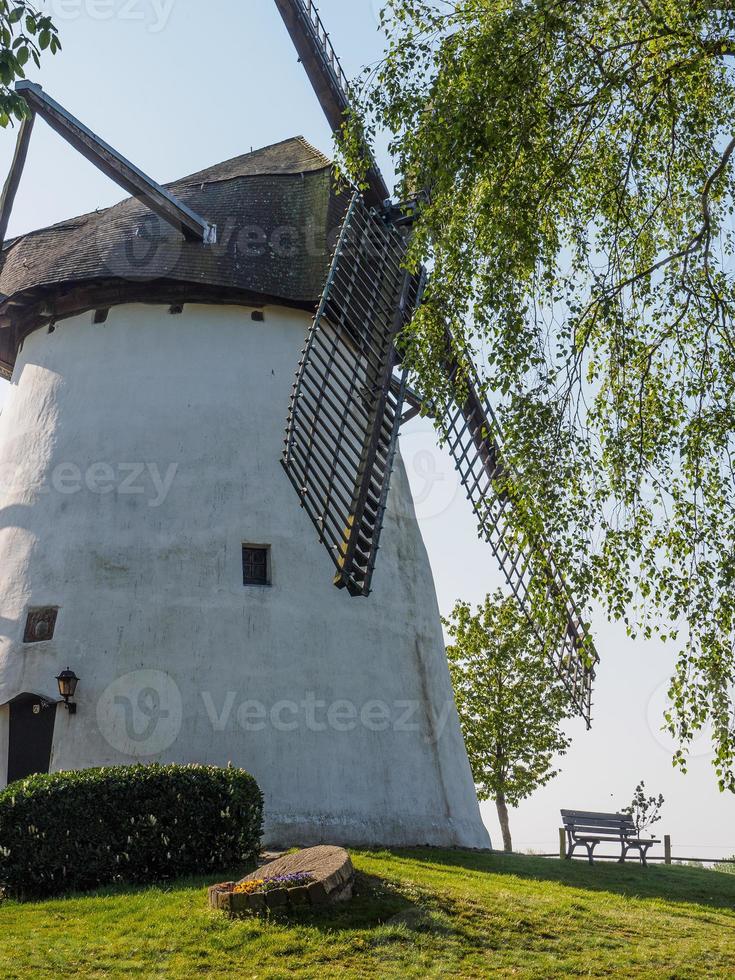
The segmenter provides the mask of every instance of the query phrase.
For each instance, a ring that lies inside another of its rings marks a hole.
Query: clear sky
[[[165,182],[258,147],[299,134],[329,154],[331,137],[272,0],[45,0],[61,31],[64,51],[30,76],[99,134],[157,180]],[[717,857],[735,854],[735,798],[717,792],[706,738],[699,743],[686,777],[671,767],[672,746],[659,729],[675,650],[654,642],[632,642],[622,626],[594,617],[601,658],[592,731],[588,733],[581,722],[571,725],[575,739],[560,776],[511,815],[518,849],[556,850],[560,807],[611,811],[628,803],[639,779],[666,798],[663,820],[656,829],[672,835],[675,854]],[[429,425],[419,420],[403,431],[402,448],[416,497],[419,520],[430,555],[442,612],[447,613],[459,597],[475,602],[502,583],[489,548],[476,540],[474,520],[449,460],[437,449]],[[11,235],[114,203],[124,195],[39,122],[9,231]],[[349,75],[379,56],[383,46],[376,15],[380,0],[321,0],[321,13]],[[6,173],[12,155],[14,132],[0,132],[0,168]],[[485,803],[483,813],[497,846],[499,834],[493,806]],[[391,166],[383,154],[380,163],[388,174]],[[0,404],[8,386],[0,381]]]

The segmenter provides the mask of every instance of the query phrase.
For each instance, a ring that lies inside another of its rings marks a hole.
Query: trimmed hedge
[[[7,896],[23,898],[41,897],[94,888],[117,882],[150,883],[182,876],[222,871],[256,862],[262,830],[263,798],[255,779],[243,770],[201,766],[136,765],[32,776],[14,783],[0,794],[0,887]]]

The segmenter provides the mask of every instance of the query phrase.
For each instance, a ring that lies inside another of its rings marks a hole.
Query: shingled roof
[[[312,310],[321,295],[336,237],[347,204],[345,195],[336,190],[332,162],[299,136],[224,162],[165,186],[218,229],[218,244],[205,246],[189,241],[134,199],[18,237],[4,244],[0,286],[0,372],[12,371],[19,344],[28,333],[49,322],[89,310],[129,302],[158,302],[275,303]]]

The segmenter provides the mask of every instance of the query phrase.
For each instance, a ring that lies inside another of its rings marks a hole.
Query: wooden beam
[[[391,389],[394,395],[398,395],[403,386],[403,401],[411,407],[403,414],[400,425],[404,425],[425,411],[429,417],[433,417],[433,406],[423,401],[416,391],[407,384],[401,385],[401,380],[394,375],[391,381]]]
[[[5,183],[0,201],[0,248],[5,240],[9,221],[26,160],[35,118],[33,113],[22,121],[19,131],[14,155],[9,174]]]
[[[376,459],[380,450],[386,451],[384,425],[388,412],[388,406],[393,370],[397,362],[397,351],[391,340],[387,362],[383,368],[382,375],[376,378],[376,397],[372,403],[366,426],[366,433],[360,457],[358,472],[358,482],[350,509],[353,521],[344,556],[343,568],[334,579],[339,588],[346,586],[351,595],[366,594],[364,590],[355,590],[353,583],[355,556],[365,519],[365,512],[376,468]],[[400,301],[396,308],[390,332],[394,337],[400,329],[411,280],[411,272],[404,272]],[[402,407],[402,401],[392,427],[389,453],[394,454]],[[392,461],[392,456],[387,468],[387,476],[389,480]],[[384,489],[387,496],[387,481]]]
[[[207,244],[215,244],[217,229],[145,174],[85,126],[45,93],[39,85],[25,80],[16,84],[15,89],[25,100],[33,111],[44,119],[51,127],[88,160],[125,190],[146,205],[168,223],[184,234],[187,239]]]
[[[332,131],[336,136],[340,136],[351,106],[351,100],[348,81],[315,5],[314,0],[275,0],[277,6]],[[370,146],[365,139],[364,150],[371,163],[366,179],[368,186],[366,195],[371,205],[381,208],[390,197],[390,192],[373,156]]]

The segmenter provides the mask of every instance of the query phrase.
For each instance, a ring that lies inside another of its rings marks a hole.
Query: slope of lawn
[[[207,909],[206,887],[212,880],[189,880],[154,889],[117,888],[89,895],[37,903],[0,905],[0,977],[85,976],[195,977],[210,974],[247,978],[339,977],[343,978],[438,977],[547,977],[593,976],[674,978],[735,977],[735,875],[687,868],[575,864],[529,857],[430,850],[352,853],[359,877],[356,899],[326,914],[305,910],[289,921],[230,920]]]

